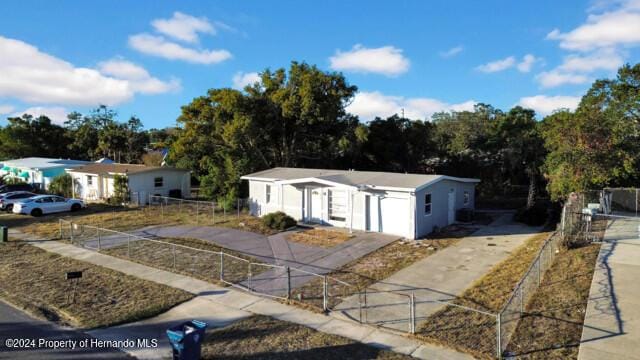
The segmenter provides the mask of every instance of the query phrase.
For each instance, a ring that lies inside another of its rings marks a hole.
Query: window
[[[432,209],[432,204],[431,193],[427,193],[426,195],[425,193],[425,201],[424,214],[427,215],[431,215]]]
[[[463,193],[464,199],[464,205],[468,205],[470,201],[470,195],[468,191],[464,191],[464,195]]]
[[[328,192],[328,201],[329,219],[335,221],[346,222],[347,205],[346,207],[347,201],[346,192],[342,191],[330,190]]]
[[[61,197],[57,196],[59,197],[54,197],[53,200],[55,202],[66,202],[66,199],[62,197]]]
[[[87,185],[89,186],[93,185],[93,177],[89,175],[86,176],[87,180]]]
[[[159,188],[159,187],[163,187],[163,177],[155,177],[154,180],[154,187]]]
[[[36,200],[37,203],[50,203],[54,202],[53,199],[53,197],[46,197]]]
[[[270,203],[271,201],[271,194],[272,196],[271,189],[271,185],[266,185],[265,188],[265,199],[266,203]]]

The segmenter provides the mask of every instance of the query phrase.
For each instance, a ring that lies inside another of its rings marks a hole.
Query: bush
[[[284,230],[293,227],[298,223],[292,217],[288,215],[281,211],[276,212],[267,214],[262,217],[262,221],[264,225],[271,229],[280,230]]]
[[[62,196],[68,198],[72,198],[72,179],[70,175],[65,173],[54,177],[49,185],[49,192],[56,195]]]

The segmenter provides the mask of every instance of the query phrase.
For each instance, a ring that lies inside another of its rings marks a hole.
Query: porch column
[[[349,227],[349,232],[352,233],[353,231],[353,219],[354,195],[352,190],[350,189],[348,190],[349,200],[349,210],[350,214]]]

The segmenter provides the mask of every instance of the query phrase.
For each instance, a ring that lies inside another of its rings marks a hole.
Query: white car
[[[0,196],[0,209],[5,210],[11,212],[13,208],[13,204],[24,201],[26,199],[37,196],[39,195],[37,194],[25,191],[16,191],[14,192],[10,192],[5,194],[1,194],[4,196]]]
[[[77,211],[86,206],[82,200],[74,199],[67,199],[63,197],[52,195],[40,195],[15,203],[13,206],[13,213],[20,214],[26,214],[34,216],[40,216],[44,214],[54,213],[58,212]]]

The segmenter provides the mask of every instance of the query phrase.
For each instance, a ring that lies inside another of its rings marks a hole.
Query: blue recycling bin
[[[166,332],[172,347],[173,359],[176,360],[199,360],[201,356],[201,346],[204,339],[207,324],[204,322],[196,320],[191,320],[169,328]]]

